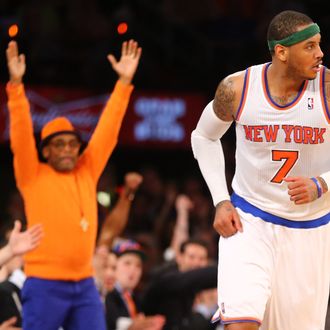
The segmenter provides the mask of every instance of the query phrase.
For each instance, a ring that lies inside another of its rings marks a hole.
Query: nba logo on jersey
[[[307,106],[308,104],[308,110],[312,110],[314,107],[314,99],[312,98],[308,98]]]

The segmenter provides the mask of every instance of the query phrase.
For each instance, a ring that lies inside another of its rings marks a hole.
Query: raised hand
[[[193,207],[193,203],[189,197],[185,195],[181,194],[182,195],[178,195],[175,202],[176,209],[178,212],[181,211],[188,211],[192,209]]]
[[[137,68],[142,51],[141,47],[138,47],[138,42],[131,40],[123,42],[120,60],[118,62],[112,54],[109,54],[107,57],[112,66],[114,70],[118,75],[121,81],[126,84],[130,84],[133,78]]]
[[[16,42],[14,41],[10,41],[6,50],[7,64],[9,72],[10,82],[18,84],[22,82],[22,79],[25,73],[26,67],[25,59],[25,55],[23,54],[19,54],[18,51],[18,47]]]
[[[128,172],[125,176],[125,180],[124,178],[125,184],[125,188],[132,191],[136,191],[142,182],[143,180],[143,176],[136,172]]]
[[[128,200],[133,201],[135,196],[135,194],[141,183],[142,183],[143,179],[142,175],[136,172],[129,172],[125,175],[124,182],[124,189],[123,191]]]
[[[9,238],[9,242],[8,244],[11,250],[13,256],[21,255],[34,249],[38,246],[43,235],[42,225],[38,224],[33,226],[24,232],[21,232],[21,226],[22,226],[20,221],[16,220],[15,223],[14,228],[11,233]]]

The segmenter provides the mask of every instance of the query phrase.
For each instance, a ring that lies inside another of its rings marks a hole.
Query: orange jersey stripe
[[[324,80],[325,76],[325,72],[326,68],[324,66],[321,71],[320,84],[320,90],[322,105],[323,111],[326,119],[329,124],[330,124],[330,116],[329,109],[327,104],[325,87]]]
[[[244,109],[244,105],[245,105],[248,88],[249,84],[250,73],[250,69],[249,67],[246,71],[244,79],[244,82],[242,94],[239,107],[236,114],[236,120],[238,121]]]

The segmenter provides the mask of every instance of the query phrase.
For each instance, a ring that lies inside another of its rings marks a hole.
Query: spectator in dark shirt
[[[209,329],[210,323],[206,319],[202,326],[199,321],[198,328],[195,322],[196,316],[193,310],[193,306],[196,294],[202,290],[209,288],[215,288],[217,279],[217,269],[216,265],[208,266],[208,252],[206,244],[202,241],[190,239],[185,242],[181,245],[180,253],[176,257],[177,264],[159,269],[154,275],[149,286],[146,290],[143,301],[143,310],[146,315],[151,315],[160,314],[166,316],[166,322],[164,329],[168,330],[181,329],[179,330],[192,329],[196,329],[200,330]]]

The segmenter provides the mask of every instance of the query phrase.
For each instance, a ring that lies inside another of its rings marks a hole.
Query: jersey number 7
[[[282,150],[272,150],[272,160],[275,161],[284,161],[282,165],[271,180],[271,182],[276,183],[282,183],[283,180],[295,164],[297,160],[299,155],[298,151]]]

